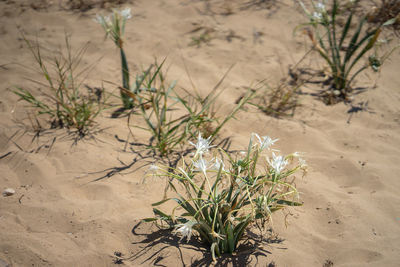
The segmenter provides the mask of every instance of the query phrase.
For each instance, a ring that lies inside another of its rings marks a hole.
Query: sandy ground
[[[208,250],[194,240],[186,244],[170,233],[139,221],[152,215],[151,204],[161,199],[165,183],[155,178],[143,179],[148,163],[157,161],[140,146],[124,152],[124,141],[128,134],[125,118],[110,119],[113,109],[105,111],[97,121],[100,132],[75,144],[63,129],[46,131],[38,138],[34,138],[24,105],[11,91],[14,86],[34,86],[27,79],[41,80],[40,76],[30,69],[35,63],[17,29],[22,29],[30,40],[37,38],[45,47],[55,50],[62,45],[65,31],[71,34],[73,48],[91,42],[82,64],[96,64],[85,83],[101,87],[101,81],[121,82],[118,52],[111,41],[105,40],[101,28],[92,20],[96,13],[108,14],[98,6],[85,12],[65,10],[55,1],[48,6],[42,1],[0,1],[0,36],[0,91],[0,189],[13,188],[17,193],[7,197],[0,196],[0,266],[109,266],[113,266],[114,252],[121,252],[127,259],[122,262],[128,266],[201,266],[213,264]],[[368,102],[368,110],[350,113],[351,107],[342,103],[327,107],[319,100],[309,95],[300,95],[300,106],[293,117],[276,119],[250,108],[240,114],[223,129],[220,138],[231,138],[233,149],[245,148],[252,132],[280,139],[278,146],[283,152],[303,151],[309,166],[308,177],[296,181],[304,206],[293,209],[286,228],[281,213],[274,218],[274,230],[280,237],[263,245],[263,249],[254,251],[242,247],[235,257],[225,256],[218,260],[217,265],[242,266],[399,266],[400,258],[400,167],[398,163],[400,151],[399,63],[400,54],[397,50],[385,65],[375,88],[355,97],[354,104]],[[132,8],[133,18],[126,25],[126,52],[133,73],[157,59],[167,58],[170,79],[177,79],[180,87],[191,88],[185,64],[198,90],[204,95],[214,86],[231,65],[236,64],[222,86],[225,90],[218,103],[222,112],[228,111],[244,91],[243,87],[265,78],[274,83],[287,76],[288,66],[296,63],[307,52],[306,38],[300,34],[293,36],[292,30],[304,19],[293,1],[269,1],[244,8],[247,1],[211,1],[208,9],[205,1],[189,0],[134,0],[122,6]],[[210,42],[199,47],[187,45],[200,33],[189,33],[200,26],[213,28]],[[373,87],[376,76],[362,74],[357,80],[358,85]],[[315,54],[304,62],[314,67],[323,65]],[[131,141],[147,144],[148,136],[138,133]],[[318,89],[316,85],[303,85],[302,92],[308,92]],[[114,91],[116,87],[104,82],[107,92]],[[114,175],[106,175],[120,167]]]

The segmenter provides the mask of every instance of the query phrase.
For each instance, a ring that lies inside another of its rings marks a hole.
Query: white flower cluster
[[[314,21],[318,22],[322,21],[323,17],[323,16],[326,12],[325,2],[326,1],[322,0],[322,2],[318,2],[316,3],[312,2],[314,8],[314,12],[310,13],[307,9],[304,4],[301,0],[298,1],[298,2],[308,16]]]
[[[132,18],[131,12],[131,8],[126,8],[122,10],[114,10],[112,14],[105,16],[97,14],[94,20],[94,21],[98,23],[107,31],[111,30],[111,29],[113,25],[112,24],[117,20],[122,20],[124,21]]]
[[[273,151],[272,153],[272,159],[268,157],[267,156],[267,161],[272,168],[273,168],[276,174],[279,174],[288,164],[288,160],[285,159],[285,157],[280,155],[278,157]],[[254,136],[258,139],[259,143],[259,151],[261,152],[265,149],[272,150],[271,148],[278,139],[272,139],[271,137],[267,136],[263,136],[261,140],[260,136],[256,133],[253,133],[253,137]],[[278,150],[273,150],[276,151]]]
[[[321,2],[317,2],[319,3],[315,4],[315,10],[313,14],[313,18],[317,21],[321,21],[323,17],[323,15],[326,11],[325,6],[325,4]]]
[[[210,137],[206,139],[202,138],[201,134],[199,133],[197,141],[197,143],[195,144],[192,142],[190,141],[188,142],[196,148],[196,151],[195,158],[197,154],[198,155],[202,156],[203,154],[208,152],[211,147],[215,147],[210,145],[211,141],[210,142],[211,135]]]
[[[256,137],[258,139],[260,146],[260,151],[264,151],[262,150],[266,149],[270,150],[270,148],[275,142],[279,140],[280,139],[274,139],[274,140],[268,136],[263,136],[261,140],[260,136],[256,133],[251,134]]]
[[[276,156],[274,152],[272,152],[272,158],[271,160],[268,156],[267,160],[270,165],[274,170],[276,174],[280,174],[283,169],[289,164],[288,160],[283,156],[282,155]]]
[[[131,19],[132,17],[131,13],[131,9],[130,8],[126,8],[120,11],[117,11],[122,18],[127,19]]]
[[[193,162],[193,166],[197,169],[195,170],[201,171],[206,175],[207,170],[216,170],[218,171],[221,167],[222,165],[222,170],[225,171],[224,166],[223,160],[217,157],[216,157],[209,161],[203,158],[203,155],[208,152],[210,148],[214,147],[214,145],[210,145],[211,141],[210,142],[211,136],[206,139],[202,138],[201,134],[199,133],[196,145],[194,143],[189,141],[189,143],[195,147],[196,148],[196,152],[194,156],[195,160]]]
[[[304,159],[300,158],[300,154],[299,152],[295,152],[292,154],[288,156],[277,155],[273,152],[275,151],[276,152],[280,150],[273,149],[271,148],[278,139],[272,139],[271,137],[267,136],[262,136],[262,138],[256,133],[251,134],[256,137],[258,141],[259,145],[259,151],[261,152],[266,149],[270,151],[272,151],[272,158],[268,157],[267,156],[267,161],[270,166],[274,171],[275,173],[279,175],[286,167],[289,163],[288,158],[293,157],[298,159],[298,163],[301,169],[302,168],[306,168],[306,163]]]
[[[193,226],[197,224],[196,222],[190,220],[183,224],[179,224],[175,225],[175,228],[174,233],[178,233],[182,236],[181,237],[180,241],[181,240],[186,237],[188,243],[192,235],[192,232]]]

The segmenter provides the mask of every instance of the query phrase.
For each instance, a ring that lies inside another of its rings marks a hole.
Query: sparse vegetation
[[[350,30],[352,29],[354,12],[351,6],[354,2],[350,1],[346,7],[348,14],[343,28],[338,25],[337,17],[342,14],[343,10],[338,0],[333,0],[332,5],[329,9],[325,6],[325,2],[317,2],[311,1],[312,9],[310,12],[300,0],[300,3],[310,22],[300,25],[300,27],[311,26],[307,29],[307,33],[315,49],[328,65],[330,70],[331,85],[329,89],[324,92],[323,97],[326,104],[333,104],[339,101],[348,101],[352,91],[352,83],[359,74],[370,67],[375,71],[381,66],[385,57],[381,57],[376,53],[368,53],[377,51],[373,49],[379,43],[378,39],[383,26],[391,25],[395,20],[392,20],[382,23],[371,29],[366,29],[365,24],[368,18],[364,17],[356,24],[355,31]],[[369,59],[363,64],[361,60],[366,58]]]
[[[175,81],[168,85],[166,83],[166,77],[162,70],[165,60],[159,65],[156,63],[150,66],[149,68],[136,78],[135,90],[141,93],[137,94],[138,106],[138,110],[132,114],[138,115],[144,120],[145,127],[139,125],[140,120],[136,117],[130,125],[150,132],[151,136],[151,147],[165,157],[176,147],[181,145],[189,138],[202,134],[208,137],[211,136],[215,137],[226,123],[248,102],[252,95],[250,92],[233,108],[231,112],[222,118],[218,118],[216,112],[211,109],[220,94],[217,91],[225,76],[221,80],[205,98],[198,95],[190,94],[187,90],[185,94],[177,93],[175,89],[176,83]]]
[[[35,59],[39,70],[45,81],[32,81],[39,86],[40,93],[33,93],[33,90],[20,87],[17,87],[13,92],[36,109],[39,115],[48,115],[51,121],[52,127],[65,127],[69,129],[76,129],[80,136],[86,135],[94,123],[95,119],[104,108],[104,93],[103,89],[87,90],[85,94],[82,90],[83,84],[83,75],[87,69],[79,69],[79,65],[87,48],[87,44],[83,47],[75,54],[73,54],[69,37],[65,37],[66,52],[61,51],[50,56],[51,60],[46,60],[38,42],[34,43],[28,40],[23,36],[27,45]]]

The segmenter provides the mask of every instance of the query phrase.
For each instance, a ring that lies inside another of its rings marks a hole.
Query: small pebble
[[[11,188],[8,188],[4,190],[2,194],[4,197],[11,196],[15,194],[15,190]]]

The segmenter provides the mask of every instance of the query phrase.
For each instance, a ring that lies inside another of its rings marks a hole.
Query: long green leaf
[[[153,213],[158,216],[160,216],[162,220],[171,220],[171,216],[168,215],[158,209],[154,208],[153,209]]]
[[[172,199],[170,198],[165,199],[163,200],[152,204],[152,206],[158,206]]]
[[[348,17],[347,21],[344,28],[343,29],[341,38],[339,44],[339,49],[340,51],[343,47],[343,43],[346,38],[348,31],[350,27],[352,20],[353,14],[352,11]]]
[[[282,199],[279,199],[281,200],[277,200],[276,203],[280,205],[295,206],[301,206],[304,204],[299,202],[286,200]]]
[[[366,20],[364,17],[359,24],[357,29],[356,29],[355,33],[352,38],[347,49],[344,59],[344,64],[346,64],[357,49],[358,48],[360,44],[357,44],[357,41],[363,26],[366,21]]]
[[[345,79],[347,79],[347,78],[350,73],[350,72],[355,65],[362,57],[365,53],[369,51],[373,47],[377,40],[381,31],[381,29],[377,29],[372,37],[367,44],[363,49],[357,56],[353,61],[349,68],[347,70],[345,74]]]

